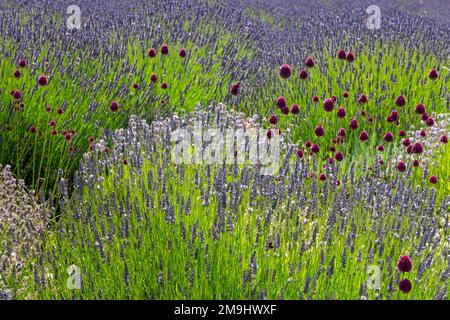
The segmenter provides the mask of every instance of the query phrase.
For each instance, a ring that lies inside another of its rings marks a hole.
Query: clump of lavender
[[[29,191],[22,180],[16,180],[12,174],[9,166],[3,167],[0,165],[0,264],[1,273],[0,280],[0,294],[3,298],[10,297],[11,290],[9,289],[7,284],[11,277],[19,279],[23,269],[24,269],[26,260],[31,258],[38,252],[41,239],[45,230],[45,210],[43,205],[37,203],[35,194]],[[18,289],[21,291],[26,284],[18,285]]]

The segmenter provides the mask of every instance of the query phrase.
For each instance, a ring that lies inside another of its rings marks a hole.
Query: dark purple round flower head
[[[412,154],[412,150],[413,146],[411,143],[410,145],[408,145],[406,150],[407,154]]]
[[[367,103],[368,101],[367,96],[365,94],[361,94],[358,99],[358,103],[363,104]]]
[[[343,97],[347,99],[349,96],[349,94],[346,90],[343,94]]]
[[[302,150],[300,149],[298,149],[296,153],[296,156],[299,158],[303,158],[304,156],[304,154]]]
[[[406,164],[402,161],[400,160],[397,165],[397,168],[399,172],[405,172],[406,170]]]
[[[22,98],[22,94],[19,90],[14,90],[12,93],[12,97],[13,95],[14,99],[19,100]]]
[[[412,267],[412,262],[409,256],[405,255],[404,256],[400,256],[397,266],[398,270],[402,272],[407,272],[411,271]]]
[[[415,109],[415,113],[421,115],[425,113],[426,111],[425,107],[422,103],[418,103],[420,104],[416,105]]]
[[[346,132],[345,128],[340,128],[337,133],[337,136],[341,137],[345,137],[346,136]]]
[[[425,130],[421,130],[420,132],[420,136],[422,137],[426,137],[427,135],[426,131]]]
[[[305,146],[307,148],[311,148],[312,145],[310,141],[308,141],[310,140],[306,141]]]
[[[350,52],[349,51],[346,55],[346,59],[348,62],[352,62],[355,60],[355,56],[354,53]]]
[[[335,155],[335,159],[340,162],[341,161],[344,159],[344,156],[342,152],[337,152]]]
[[[406,132],[404,130],[400,130],[398,134],[398,136],[402,137],[406,135]]]
[[[430,70],[429,75],[428,75],[431,80],[436,80],[439,76],[439,74],[437,70],[433,68],[434,69]]]
[[[230,92],[231,94],[236,96],[238,94],[240,86],[239,82],[235,83],[233,83],[230,88]]]
[[[292,70],[291,72],[291,68],[289,64],[284,64],[280,66],[279,74],[281,78],[286,79],[287,79],[291,76]]]
[[[411,143],[410,139],[404,139],[402,143],[405,147],[409,146]]]
[[[292,115],[293,114],[299,114],[300,110],[300,108],[297,104],[293,104],[291,108]]]
[[[151,77],[151,81],[152,83],[156,83],[158,79],[157,75],[156,74],[152,74]]]
[[[272,114],[269,119],[269,123],[273,125],[276,125],[278,121],[278,119],[276,115],[274,114]]]
[[[327,178],[325,174],[323,173],[321,173],[319,177],[319,178],[321,181],[325,181]]]
[[[362,141],[367,141],[369,138],[367,131],[363,131],[360,133],[359,140]]]
[[[424,112],[421,116],[421,119],[422,121],[426,121],[429,117],[426,111],[425,114]]]
[[[277,107],[280,109],[287,105],[285,98],[283,96],[279,96],[281,97],[278,97],[276,103],[277,103]]]
[[[167,55],[169,52],[169,48],[167,44],[163,44],[161,48],[161,52],[163,55]]]
[[[448,137],[446,135],[442,135],[440,138],[440,142],[444,143],[445,144],[449,143],[448,142]]]
[[[112,101],[110,105],[110,109],[112,112],[116,112],[118,110],[119,106],[117,102],[116,101]]]
[[[30,128],[29,126],[29,131],[31,134],[35,134],[37,131],[36,127],[32,126]]]
[[[20,70],[16,69],[13,74],[14,77],[16,78],[20,78],[22,74]]]
[[[305,80],[308,78],[308,73],[307,71],[302,69],[299,74],[300,79]]]
[[[435,176],[430,176],[429,181],[431,182],[429,183],[436,184],[437,184],[437,177]]]
[[[393,121],[397,121],[399,119],[399,115],[397,111],[395,110],[393,110],[390,115],[390,116]]]
[[[416,158],[413,162],[413,167],[418,167],[420,163],[419,162]]]
[[[320,125],[316,126],[316,127],[314,131],[316,136],[321,137],[324,135],[324,128]]]
[[[400,281],[398,285],[399,285],[399,289],[404,293],[409,293],[412,289],[412,284],[409,279],[404,279]]]
[[[401,95],[397,97],[395,101],[395,104],[400,107],[405,106],[406,102],[406,100],[404,96]]]
[[[155,48],[150,48],[148,51],[148,55],[151,59],[152,58],[156,57],[157,52]]]
[[[323,107],[326,112],[331,112],[333,110],[334,106],[334,100],[330,98],[329,98],[325,100],[323,104]]]
[[[330,146],[330,149],[329,147],[330,152],[334,153],[336,150],[334,146]],[[335,137],[332,141],[334,142],[332,143],[336,143],[337,142]]]
[[[161,83],[160,87],[162,87],[160,88],[164,90],[168,88],[168,84],[166,82],[162,82],[164,83]]]
[[[134,83],[133,86],[134,89],[138,89],[139,88],[139,84],[138,83]]]
[[[308,57],[305,62],[306,67],[311,68],[313,68],[315,66],[315,62],[313,58],[312,57]]]
[[[285,106],[281,108],[281,112],[285,115],[288,115],[290,111],[289,107],[286,105]]]
[[[415,154],[421,154],[423,152],[423,148],[422,144],[417,142],[413,146],[412,152]]]
[[[267,138],[270,139],[272,138],[272,131],[269,129],[267,132]]]
[[[393,120],[390,114],[389,116],[387,116],[386,120],[388,123],[392,123],[393,121]]]
[[[394,139],[394,137],[392,133],[391,132],[387,132],[384,136],[384,140],[389,143],[393,141]]]
[[[352,119],[350,122],[350,129],[355,130],[358,128],[358,123],[356,119]]]
[[[316,96],[314,96],[312,100],[313,100],[314,104],[315,103],[319,102],[319,98],[316,94]]]
[[[347,55],[345,50],[344,49],[340,49],[338,52],[337,57],[338,55],[338,59],[344,60],[344,58],[345,60]]]
[[[186,49],[182,48],[181,48],[179,52],[179,56],[182,58],[185,58],[186,56]]]
[[[377,149],[378,151],[383,152],[384,150],[384,146],[382,145],[378,145]]]
[[[337,117],[340,118],[345,118],[346,114],[346,112],[344,108],[343,107],[339,107],[337,111]]]
[[[26,60],[22,59],[21,58],[18,62],[19,67],[23,68],[27,67],[28,64]]]
[[[314,153],[318,153],[320,152],[320,148],[317,144],[313,144],[311,147],[311,151]]]
[[[426,125],[431,127],[432,126],[434,125],[434,121],[433,118],[429,117],[426,121]]]
[[[46,76],[45,75],[41,75],[38,77],[38,81],[37,81],[40,86],[46,86],[48,82],[48,80]]]

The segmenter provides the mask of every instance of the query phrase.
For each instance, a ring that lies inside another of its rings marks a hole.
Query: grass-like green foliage
[[[115,134],[116,151],[111,154],[95,153],[86,156],[72,199],[65,198],[62,207],[65,212],[54,233],[47,237],[43,261],[37,269],[38,279],[32,292],[33,298],[148,299],[240,299],[257,298],[372,299],[429,299],[442,296],[448,270],[448,261],[445,257],[448,244],[444,229],[449,217],[445,204],[436,203],[436,191],[412,187],[407,178],[398,177],[393,181],[386,182],[379,178],[379,169],[368,175],[356,167],[347,174],[338,188],[335,183],[336,172],[330,169],[330,177],[325,183],[309,177],[307,166],[298,159],[288,168],[284,163],[281,176],[261,177],[253,166],[241,168],[214,166],[173,165],[170,158],[170,147],[152,130],[134,119],[129,131]],[[67,267],[74,264],[81,269],[82,290],[67,289]],[[372,265],[381,267],[381,290],[371,290],[367,285],[367,268]],[[413,270],[403,275],[395,268],[400,255],[409,255],[413,261]],[[398,290],[397,282],[408,277],[413,283],[412,293],[405,295]]]
[[[44,48],[36,59],[36,66],[18,69],[23,73],[19,79],[13,78],[13,73],[17,68],[17,62],[4,59],[0,62],[2,88],[8,88],[1,92],[0,122],[1,128],[1,148],[0,163],[10,163],[16,176],[25,179],[35,190],[42,190],[45,197],[49,193],[54,195],[56,190],[55,181],[62,177],[71,177],[79,162],[81,155],[89,149],[89,137],[98,137],[103,130],[115,130],[127,124],[130,114],[140,115],[150,120],[157,114],[161,116],[167,115],[176,110],[193,110],[197,104],[203,104],[228,94],[230,75],[225,73],[222,67],[222,57],[227,54],[226,49],[235,52],[235,59],[251,55],[249,50],[237,49],[235,43],[230,43],[230,36],[225,33],[217,37],[215,46],[196,46],[191,43],[177,44],[169,44],[170,55],[164,56],[158,51],[156,58],[147,57],[147,51],[152,45],[143,46],[132,42],[121,49],[125,52],[125,59],[112,61],[106,54],[101,53],[95,58],[79,60],[84,51],[68,50],[64,52],[56,51],[54,47]],[[50,75],[48,86],[40,87],[37,83],[38,74]],[[24,98],[17,102],[9,93],[13,90],[20,90]],[[112,100],[119,102],[119,111],[112,113],[109,108]],[[188,51],[185,59],[178,56],[178,51],[182,46]],[[71,141],[66,140],[63,131],[72,132]],[[152,74],[156,74],[159,80],[154,85],[150,80]],[[38,130],[34,135],[28,131],[31,125]],[[162,82],[166,82],[169,87],[165,90],[159,87]],[[6,43],[13,52],[16,47],[10,43]],[[57,126],[49,127],[49,121],[55,121]],[[61,108],[65,111],[62,115],[56,112]],[[138,89],[133,88],[134,83],[140,84]],[[53,129],[57,131],[57,135],[50,134]],[[46,111],[47,106],[51,107],[51,112]]]

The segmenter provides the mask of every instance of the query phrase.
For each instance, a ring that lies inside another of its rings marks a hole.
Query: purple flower
[[[181,48],[179,52],[179,56],[182,58],[185,58],[186,56],[186,49],[182,48]]]
[[[433,184],[437,184],[437,180],[438,182],[437,176],[431,176],[430,175],[429,182]]]
[[[425,107],[422,103],[418,103],[420,104],[416,105],[415,109],[415,113],[420,115],[424,114],[426,110],[425,111]]]
[[[292,115],[293,114],[299,114],[300,110],[300,108],[297,104],[293,104],[291,108]]]
[[[430,70],[428,77],[432,80],[436,80],[439,76],[439,74],[437,70],[433,68],[434,69]]]
[[[163,55],[167,55],[169,52],[169,48],[167,44],[163,44],[161,48],[161,52]]]
[[[276,115],[274,114],[272,114],[269,119],[269,123],[273,125],[276,125],[278,121],[278,119]]]
[[[278,97],[276,103],[277,103],[277,107],[280,109],[287,105],[285,98],[283,96],[279,96],[281,97]]]
[[[148,56],[152,58],[156,57],[157,52],[155,48],[150,48],[148,51]]]
[[[405,106],[406,102],[406,100],[404,96],[401,95],[397,97],[395,101],[395,104],[400,107]]]
[[[340,49],[338,52],[337,56],[339,57],[337,58],[343,60],[346,59],[347,55],[346,51],[344,49]]]
[[[308,78],[308,73],[307,71],[302,69],[301,71],[300,69],[300,73],[299,75],[300,79],[305,80]]]
[[[398,285],[399,285],[399,289],[404,293],[409,293],[411,291],[412,287],[412,283],[408,279],[404,279],[400,281]]]
[[[391,132],[387,132],[384,136],[384,140],[389,143],[393,141],[394,139],[394,137],[392,133]]]
[[[291,69],[290,65],[286,64],[284,64],[280,66],[280,70],[279,71],[280,77],[284,79],[288,79],[290,77],[292,72]]]
[[[337,111],[337,117],[340,118],[345,118],[346,114],[346,112],[344,108],[343,107],[339,107]]]
[[[369,138],[367,131],[366,132],[365,130],[361,132],[359,138],[360,141],[367,141]]]
[[[325,100],[323,104],[323,107],[326,112],[331,112],[333,110],[334,106],[334,100],[330,98],[329,98]]]
[[[423,148],[422,144],[417,142],[413,145],[412,152],[415,154],[421,154],[423,152]]]
[[[405,255],[401,256],[400,256],[397,266],[398,270],[402,272],[407,272],[411,271],[412,267],[412,262],[409,256]]]
[[[397,165],[397,168],[399,172],[405,172],[406,170],[406,165],[403,161],[399,161]]]
[[[316,126],[316,127],[314,131],[316,136],[321,137],[324,135],[324,128],[320,125]]]
[[[352,62],[355,60],[355,56],[354,53],[350,52],[349,51],[346,55],[346,60],[351,63]]]
[[[312,57],[308,57],[305,62],[306,67],[311,68],[313,68],[315,66],[315,62],[313,58]]]

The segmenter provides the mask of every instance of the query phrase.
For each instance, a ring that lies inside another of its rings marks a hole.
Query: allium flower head
[[[445,144],[449,143],[448,142],[448,137],[446,135],[442,135],[440,138],[440,142],[444,143]]]
[[[363,104],[367,103],[368,101],[367,96],[365,94],[361,94],[358,99],[358,103]]]
[[[315,62],[313,58],[312,57],[308,57],[305,62],[306,67],[311,68],[313,68],[315,66]]]
[[[230,86],[230,92],[231,94],[236,96],[238,94],[240,86],[240,83],[238,82],[234,83]]]
[[[377,149],[378,151],[383,152],[384,150],[384,146],[382,145],[378,145]]]
[[[288,79],[291,75],[292,71],[290,65],[286,64],[284,64],[280,66],[279,74],[281,78],[286,79]]]
[[[347,54],[345,50],[344,49],[340,49],[338,52],[337,56],[339,57],[337,58],[342,60],[346,59]]]
[[[299,114],[300,110],[300,108],[297,104],[293,104],[291,108],[292,115],[293,114]]]
[[[187,53],[186,50],[187,49],[181,48],[179,52],[179,56],[182,58],[185,58]]]
[[[359,138],[360,141],[367,141],[369,138],[367,131],[366,132],[365,130],[361,132]]]
[[[161,47],[161,52],[163,55],[167,55],[169,52],[169,48],[167,44],[163,44]]]
[[[431,71],[430,69],[429,75],[428,75],[431,80],[436,80],[439,76],[439,74],[437,70],[436,69],[432,69]]]
[[[350,129],[355,130],[358,128],[358,123],[356,119],[352,119],[350,122]]]
[[[425,113],[426,111],[425,106],[421,103],[420,103],[416,105],[415,109],[415,113],[421,115]]]
[[[343,107],[339,107],[337,111],[337,117],[340,118],[345,118],[346,114],[346,112],[344,108]]]
[[[327,178],[325,174],[323,173],[321,173],[319,177],[319,178],[321,181],[325,181]]]
[[[342,152],[337,152],[335,155],[335,159],[340,162],[341,161],[344,159],[344,156]]]
[[[333,99],[329,98],[325,100],[323,104],[323,107],[326,112],[330,112],[332,111],[334,107],[334,103],[335,103]]]
[[[316,126],[316,127],[314,131],[316,136],[321,137],[324,135],[324,128],[320,125]]]
[[[166,82],[162,82],[160,86],[162,90],[163,89],[164,90],[168,88],[168,84]]]
[[[384,136],[383,140],[384,138],[384,140],[389,143],[393,141],[394,139],[394,137],[392,133],[391,132],[387,132]]]
[[[281,108],[281,112],[285,115],[288,115],[290,111],[290,109],[286,104],[285,106]]]
[[[409,256],[405,255],[402,256],[401,255],[397,264],[397,267],[400,272],[407,272],[411,271],[412,267],[412,262]]]
[[[303,151],[300,149],[298,149],[296,153],[296,156],[299,158],[303,158],[304,156]]]
[[[267,132],[267,138],[270,139],[272,138],[272,130],[269,129]]]
[[[274,114],[272,114],[269,119],[269,123],[273,125],[276,125],[278,121],[278,119],[276,115]]]
[[[434,119],[430,117],[426,120],[426,125],[431,127],[432,126],[434,125]]]
[[[346,132],[345,128],[340,128],[337,133],[337,136],[340,137],[344,137],[346,136]]]
[[[28,67],[27,66],[28,64],[26,60],[22,59],[21,59],[18,61],[18,65],[22,68]]]
[[[156,57],[157,52],[155,48],[150,48],[148,51],[148,55],[151,59],[152,58]]]
[[[423,151],[423,147],[421,143],[417,142],[415,143],[414,143],[412,151],[415,154],[421,154]]]
[[[399,282],[399,289],[404,293],[409,293],[412,289],[412,284],[409,279],[404,279]]]
[[[405,172],[406,170],[406,165],[403,161],[399,161],[397,164],[397,168],[399,172]]]
[[[353,62],[355,60],[355,56],[353,52],[348,52],[346,55],[346,60],[349,62]]]
[[[320,152],[320,148],[317,144],[313,144],[311,147],[311,151],[314,153],[318,153]]]
[[[112,101],[110,105],[110,109],[112,112],[116,112],[118,110],[119,106],[117,101]]]
[[[395,104],[400,107],[405,106],[406,102],[406,100],[404,96],[401,95],[397,97],[395,101]]]
[[[313,100],[314,104],[315,103],[319,102],[319,98],[316,94],[316,96],[314,96],[312,100]]]
[[[398,134],[398,136],[402,137],[406,135],[406,132],[404,130],[400,130]]]
[[[13,76],[16,78],[20,78],[22,74],[20,70],[18,69],[17,69],[13,72]]]
[[[431,176],[430,175],[429,182],[433,184],[437,184],[438,178],[437,180],[437,176],[433,176],[435,175]]]
[[[38,77],[38,81],[37,81],[40,86],[46,86],[48,82],[48,80],[46,76],[45,75],[41,75]]]
[[[343,97],[347,99],[349,96],[349,94],[346,90],[343,94]]]
[[[279,96],[281,97],[278,97],[276,103],[277,103],[277,107],[281,109],[282,108],[287,105],[285,98],[283,96]]]
[[[305,80],[308,78],[308,72],[306,70],[302,69],[299,74],[300,79]]]

